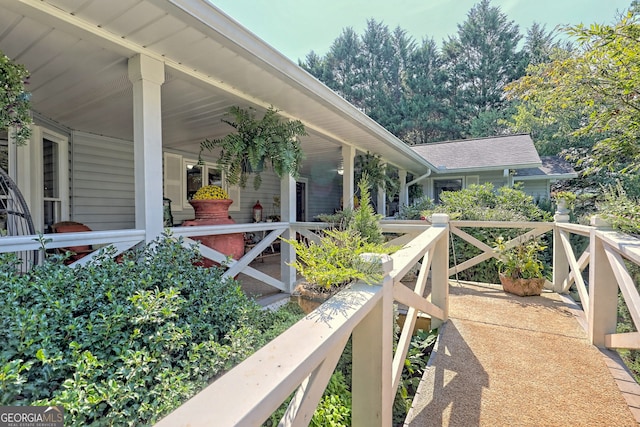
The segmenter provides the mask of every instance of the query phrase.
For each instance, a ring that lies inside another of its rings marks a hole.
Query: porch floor
[[[437,426],[637,426],[640,413],[640,388],[622,365],[617,354],[591,346],[579,321],[579,315],[583,314],[569,299],[547,291],[540,297],[519,297],[504,293],[499,286],[480,286],[450,282],[450,319],[444,326],[405,425],[410,427]]]

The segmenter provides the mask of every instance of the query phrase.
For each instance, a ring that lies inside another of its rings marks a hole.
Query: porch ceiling
[[[164,147],[194,153],[202,139],[222,136],[232,130],[220,120],[231,105],[252,106],[262,111],[272,104],[285,116],[302,120],[310,135],[302,140],[307,159],[303,173],[309,174],[311,165],[320,162],[338,163],[341,143],[353,145],[360,151],[377,153],[390,163],[415,174],[424,174],[432,166],[403,143],[303,70],[204,0],[0,0],[0,49],[11,58],[25,65],[31,74],[29,88],[35,112],[72,129],[125,139],[133,139],[132,86],[127,77],[127,60],[140,52],[165,62],[166,81],[162,88],[163,140]]]

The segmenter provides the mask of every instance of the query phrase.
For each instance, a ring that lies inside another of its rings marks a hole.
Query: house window
[[[214,164],[210,163],[199,165],[197,161],[185,159],[183,162],[185,189],[185,198],[183,201],[183,207],[190,207],[189,200],[191,200],[199,188],[206,185],[216,185],[224,188],[223,183],[223,173],[221,169]]]
[[[462,190],[462,177],[457,179],[442,179],[434,180],[434,200],[436,204],[441,202],[440,198],[440,194],[444,191],[458,191]]]
[[[59,144],[46,138],[43,138],[43,195],[44,205],[43,209],[44,217],[45,229],[49,229],[51,225],[57,222],[61,219],[61,208],[62,202],[60,196],[60,178],[59,174],[60,166]]]

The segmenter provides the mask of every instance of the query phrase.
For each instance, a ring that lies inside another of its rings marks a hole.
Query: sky
[[[210,0],[213,4],[250,31],[293,61],[304,60],[307,54],[312,50],[319,55],[325,55],[333,42],[346,27],[351,27],[361,36],[369,18],[387,25],[391,30],[399,26],[418,42],[426,38],[433,38],[439,46],[446,38],[457,33],[457,25],[465,21],[468,12],[479,0]],[[617,13],[628,9],[632,0],[492,0],[490,5],[499,7],[504,14],[518,25],[523,35],[533,22],[545,24],[548,31],[560,25],[590,24],[594,23],[607,24],[615,22]]]

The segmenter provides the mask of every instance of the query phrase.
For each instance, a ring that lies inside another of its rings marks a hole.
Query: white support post
[[[382,187],[378,187],[377,192],[377,207],[378,205],[377,213],[383,216],[384,217],[386,217],[386,192]]]
[[[603,241],[598,236],[598,229],[610,229],[609,225],[596,216],[591,218],[591,225],[595,227],[590,234],[589,290],[588,334],[590,343],[599,347],[605,347],[605,335],[616,333],[618,294],[618,286],[615,276],[604,249]]]
[[[431,265],[431,275],[432,291],[431,302],[435,305],[443,310],[443,320],[432,318],[431,323],[432,328],[438,328],[448,319],[449,299],[449,282],[448,278],[449,260],[449,232],[439,239],[434,248],[433,253],[433,259]],[[432,227],[444,227],[448,229],[449,217],[447,214],[434,214],[432,217]]]
[[[342,145],[342,149],[343,167],[344,171],[343,176],[343,209],[349,208],[354,208],[353,198],[355,190],[354,179],[354,169],[355,147],[346,145]]]
[[[399,208],[402,206],[408,206],[408,187],[406,186],[407,180],[407,170],[400,170],[398,171],[400,187],[399,188]]]
[[[281,222],[296,223],[296,181],[291,176],[287,175],[281,179],[280,189],[281,211]],[[281,245],[281,279],[285,286],[289,288],[289,292],[292,293],[296,282],[296,269],[290,265],[295,261],[296,257],[294,247],[283,242]],[[296,233],[290,227],[282,233],[282,237],[286,239],[296,239]]]
[[[569,273],[569,262],[560,237],[560,229],[556,226],[553,231],[553,290],[556,292],[560,292],[563,290],[565,281],[568,279]],[[554,216],[554,221],[557,223],[569,223],[569,215],[556,212]]]
[[[359,325],[354,329],[352,337],[352,426],[385,427],[392,425],[392,408],[394,397],[392,390],[393,323],[393,281],[389,274],[392,270],[393,262],[389,256],[376,254],[366,254],[362,256],[381,258],[384,277],[382,284],[382,298],[377,302],[375,307]]]
[[[128,67],[128,76],[133,85],[133,113],[134,147],[135,191],[135,224],[137,229],[145,229],[145,242],[150,242],[162,233],[163,227],[162,147],[161,87],[164,82],[164,63],[144,55],[139,54],[129,59]]]

